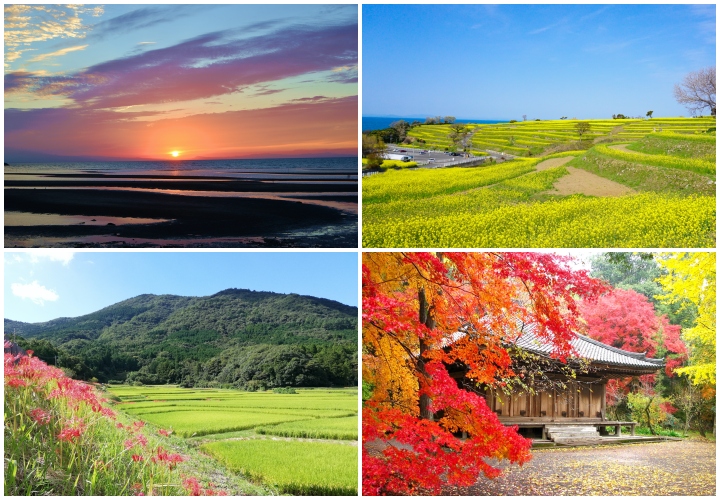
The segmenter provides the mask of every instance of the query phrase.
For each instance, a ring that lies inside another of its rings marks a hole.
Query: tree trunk
[[[430,328],[434,328],[435,323],[430,312],[424,289],[420,288],[418,296],[419,302],[419,322]],[[420,339],[419,344],[420,351],[418,361],[419,382],[421,386],[424,384],[423,378],[429,377],[425,369],[425,359],[424,355],[427,350],[427,345],[423,339]],[[434,420],[434,415],[429,409],[431,399],[426,395],[421,395],[419,400],[420,418],[430,420]]]
[[[649,410],[653,400],[654,400],[654,397],[651,397],[645,409],[646,418],[647,418],[648,427],[652,435],[657,435],[656,431],[655,431],[651,421],[650,411]]]

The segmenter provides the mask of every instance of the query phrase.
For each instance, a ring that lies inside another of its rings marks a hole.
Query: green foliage
[[[326,385],[351,385],[357,382],[357,308],[324,299],[297,295],[230,289],[208,297],[190,297],[142,295],[79,318],[63,318],[44,323],[28,324],[5,320],[6,328],[22,331],[21,345],[37,349],[43,359],[64,368],[72,376],[88,380],[93,376],[102,382],[125,379],[128,383],[154,384],[177,383],[190,387],[196,384],[224,383],[243,388],[254,379],[245,372],[231,375],[236,366],[225,371],[222,379],[216,379],[233,357],[247,354],[259,363],[259,350],[265,353],[259,371],[267,375],[254,383],[256,388],[263,387]],[[276,367],[285,362],[289,363],[282,371]],[[268,364],[276,366],[268,376]],[[251,350],[256,344],[264,347]]]
[[[274,387],[273,392],[277,394],[297,394],[297,392],[294,388],[290,387],[285,387],[283,388],[275,388]]]
[[[275,486],[280,494],[299,495],[357,495],[357,483],[358,455],[356,447],[343,444],[308,442],[278,441],[261,439],[215,442],[202,445],[202,449],[211,454],[234,470]]]

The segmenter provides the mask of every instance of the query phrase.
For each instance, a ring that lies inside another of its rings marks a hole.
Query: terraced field
[[[590,144],[600,142],[629,142],[655,132],[669,131],[684,134],[693,134],[706,131],[708,128],[715,127],[715,120],[711,118],[654,118],[650,120],[639,119],[601,120],[555,120],[489,124],[468,124],[468,128],[473,132],[472,139],[473,153],[480,153],[487,149],[519,156],[535,156],[557,152],[557,148],[582,141]],[[426,142],[407,145],[407,147],[426,148],[442,150],[451,146],[450,135],[450,125],[424,125],[411,129],[408,133],[409,137],[423,140]],[[590,130],[580,137],[575,129],[578,121],[590,122]]]
[[[358,441],[357,389],[297,389],[297,394],[278,394],[271,392],[247,392],[219,389],[185,389],[169,386],[116,386],[108,389],[116,399],[117,408],[146,422],[185,438],[234,470],[268,487],[273,492],[285,494],[332,495],[357,495]]]
[[[700,129],[707,130],[710,123],[705,119],[654,119],[650,120],[614,120],[592,124],[595,144],[585,150],[517,160],[487,167],[387,172],[363,180],[363,246],[367,248],[426,248],[632,247],[642,248],[657,247],[713,247],[715,240],[715,133],[694,134]],[[591,196],[598,192],[564,181],[571,172],[588,184],[614,184],[628,189],[615,189],[616,196]],[[569,148],[578,145],[559,130],[554,130],[557,141],[546,143],[545,150]],[[561,166],[540,170],[536,166],[548,158],[572,154],[575,159]],[[524,132],[548,122],[526,122]],[[497,132],[509,127],[489,126]],[[567,184],[574,186],[571,195],[567,190]]]

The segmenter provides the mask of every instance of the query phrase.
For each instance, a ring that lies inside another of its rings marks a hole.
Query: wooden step
[[[603,440],[598,436],[597,438],[581,437],[568,437],[558,438],[553,440],[555,444],[560,445],[576,445],[574,446],[583,445],[589,445],[600,444]]]
[[[600,437],[599,433],[594,426],[546,426],[546,433],[548,438],[558,444],[582,444],[586,442],[589,444],[594,444],[599,441]]]

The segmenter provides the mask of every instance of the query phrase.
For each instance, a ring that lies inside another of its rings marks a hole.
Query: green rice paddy
[[[358,469],[358,447],[344,444],[277,440],[249,439],[243,440],[212,442],[202,445],[203,450],[215,456],[232,469],[275,487],[280,494],[303,495],[357,495]]]
[[[279,493],[323,495],[357,494],[358,450],[358,389],[297,389],[298,394],[278,394],[271,392],[248,392],[226,389],[188,389],[164,386],[117,386],[109,388],[118,409],[161,429],[173,431],[176,436],[200,442],[203,449],[228,466]],[[335,440],[331,442],[305,441],[297,438],[311,438],[317,440]]]

